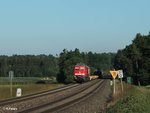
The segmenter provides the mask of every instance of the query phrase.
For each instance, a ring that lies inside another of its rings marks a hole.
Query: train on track
[[[90,67],[86,65],[83,63],[79,63],[75,65],[74,68],[74,78],[76,82],[81,82],[79,83],[87,81],[94,79],[100,78],[101,74],[102,75],[101,71],[97,70],[96,70],[92,76],[90,73]]]

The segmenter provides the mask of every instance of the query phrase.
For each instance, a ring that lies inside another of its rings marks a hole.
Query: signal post
[[[122,79],[123,77],[123,70],[118,70],[118,78],[120,78],[121,82],[122,93],[124,91]]]
[[[9,71],[10,84],[10,95],[12,98],[12,81],[14,76],[14,72],[13,71]]]
[[[115,94],[116,90],[116,88],[115,83],[116,85],[115,80],[116,76],[117,78],[118,72],[119,71],[117,71],[113,70],[115,71],[110,71],[111,75],[112,75],[114,84],[113,87],[113,94]]]

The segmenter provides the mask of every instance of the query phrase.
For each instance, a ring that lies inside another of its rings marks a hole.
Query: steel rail
[[[33,94],[27,95],[24,96],[11,99],[4,100],[0,101],[0,106],[4,106],[5,105],[19,102],[31,99],[43,96],[56,93],[62,91],[75,87],[79,85],[80,84],[70,84],[72,85],[65,86],[58,88],[50,90],[37,93]]]
[[[35,107],[31,108],[18,112],[19,113],[38,113],[53,112],[60,109],[64,108],[69,105],[78,101],[84,98],[86,98],[90,95],[94,93],[92,92],[96,92],[94,91],[97,90],[104,82],[102,79],[101,81],[97,81],[93,82],[90,86],[88,85],[79,91],[72,94],[68,96],[52,102],[48,103]],[[89,92],[87,91],[90,90]]]

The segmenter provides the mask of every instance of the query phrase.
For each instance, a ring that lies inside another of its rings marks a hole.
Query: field
[[[45,77],[46,78],[42,77],[13,77],[12,82],[12,83],[17,85],[18,84],[33,84],[41,82],[50,83],[55,83],[56,82],[56,78],[52,77],[51,78]],[[0,77],[0,85],[9,85],[11,80],[9,77]]]
[[[124,93],[116,95],[114,96],[114,100],[113,100],[114,102],[112,106],[108,108],[107,113],[150,113],[150,91],[149,87],[143,87],[131,86],[133,87],[129,86],[125,86],[126,88]]]
[[[10,85],[0,85],[0,100],[9,99],[7,98],[12,98],[16,97],[16,92],[17,88],[21,88],[22,90],[22,95],[25,95],[35,93],[44,91],[52,89],[63,86],[63,84],[29,84],[25,85],[13,85],[12,91],[12,95],[11,97],[10,89]]]

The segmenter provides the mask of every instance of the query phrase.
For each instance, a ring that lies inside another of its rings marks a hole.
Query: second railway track
[[[68,106],[68,105],[89,95],[100,86],[103,82],[102,80],[93,80],[93,81],[78,85],[77,84],[75,85],[70,86],[67,88],[59,89],[55,91],[56,90],[48,92],[47,92],[44,94],[33,95],[29,97],[23,98],[21,99],[23,100],[14,100],[3,102],[0,104],[0,108],[2,108],[0,112],[9,113],[19,113],[17,112],[24,113],[34,113],[49,112],[53,112],[64,107]],[[17,108],[17,109],[13,111],[14,110],[4,109],[6,108]]]

